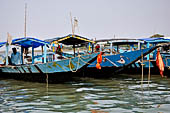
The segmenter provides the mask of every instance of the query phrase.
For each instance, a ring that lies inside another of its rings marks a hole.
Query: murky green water
[[[142,113],[140,112],[147,113],[170,113],[170,78],[162,78],[158,75],[156,76],[152,76],[151,81],[148,88],[147,78],[144,79],[143,88],[141,88],[141,81],[139,76],[122,76],[121,77],[109,79],[110,80],[102,79],[94,79],[90,78],[78,79],[76,77],[75,81],[70,82],[61,84],[48,84],[48,88],[46,83],[37,83],[20,81],[8,79],[0,79],[0,112],[4,113],[7,112],[15,112],[13,113],[23,112],[28,113],[33,112],[33,113],[37,112],[44,113],[59,112],[63,112],[96,113],[103,113],[107,112],[112,113],[112,112],[119,113]]]

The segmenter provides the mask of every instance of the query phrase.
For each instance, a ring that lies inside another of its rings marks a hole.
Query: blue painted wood
[[[24,73],[30,73],[28,69],[28,67],[24,66],[22,66],[22,68],[24,71]]]
[[[103,67],[111,67],[113,66],[118,67],[122,67],[127,65],[134,61],[143,54],[145,54],[154,48],[148,48],[146,49],[145,49],[134,51],[122,53],[115,55],[110,55],[102,56],[102,63],[100,64],[102,68]],[[97,60],[95,60],[95,61],[91,63],[94,65],[90,65],[87,67],[93,67],[97,66],[94,64],[97,64]]]
[[[147,47],[148,48],[150,43],[151,45],[152,43],[152,47],[154,47],[158,44],[164,43],[168,43],[166,44],[170,43],[170,39],[158,38],[148,38],[144,39],[141,40],[144,40]],[[165,66],[165,67],[169,67],[170,65],[170,61],[166,59],[170,59],[170,57],[167,55],[170,55],[170,53],[166,52],[167,53],[161,54],[161,55],[163,59]],[[156,58],[157,50],[154,50],[153,53],[153,58],[151,60],[154,62],[156,62]],[[147,68],[149,68],[149,63],[148,62],[144,62],[144,66]],[[150,67],[154,67],[157,68],[155,66],[157,65],[152,65],[152,63]],[[149,60],[149,55],[147,55],[147,59],[145,60]],[[140,68],[140,66],[137,67]]]
[[[31,65],[27,65],[27,68],[30,68],[32,74],[33,73],[40,73],[35,66],[35,64]]]
[[[27,73],[52,73],[69,72],[75,72],[82,68],[84,66],[90,61],[94,59],[98,54],[99,53],[94,53],[92,54],[79,56],[67,59],[66,59],[59,61],[49,62],[45,63],[33,64],[28,64],[16,66],[8,67],[0,67],[0,72],[3,73],[24,73],[22,74]]]
[[[163,61],[165,65],[165,67],[169,67],[170,65],[170,56],[165,56],[169,53],[166,54],[161,54]],[[147,61],[148,62],[144,62],[144,66],[147,68],[149,68],[149,62]],[[151,63],[150,67],[155,67],[157,65],[152,65]],[[152,60],[155,62],[156,64],[156,58]],[[138,68],[140,68],[139,66]],[[170,54],[169,54],[169,55],[170,55]]]

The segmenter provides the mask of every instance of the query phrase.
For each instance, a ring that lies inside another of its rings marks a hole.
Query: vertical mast
[[[27,10],[27,3],[25,3],[25,17],[24,22],[25,20],[24,25],[24,36],[26,39],[26,24]],[[24,49],[21,45],[21,64],[24,64],[24,55],[25,47]]]
[[[72,18],[71,12],[70,11],[70,16],[72,29],[72,33],[74,36],[74,28]]]
[[[24,31],[24,37],[26,37],[26,23],[27,11],[27,2],[25,5],[25,18]]]

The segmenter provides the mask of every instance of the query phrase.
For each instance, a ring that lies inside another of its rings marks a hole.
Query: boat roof
[[[118,40],[113,40],[108,42],[111,43],[115,45],[120,45],[133,44],[138,44],[139,42],[142,43],[144,42],[136,39],[116,39]]]
[[[146,42],[145,43],[149,42],[150,43],[165,43],[170,42],[170,39],[162,37],[157,37],[153,38],[143,38],[138,40],[142,40]]]
[[[62,43],[66,45],[76,45],[85,43],[90,42],[91,43],[95,43],[95,42],[87,38],[77,35],[75,35],[69,34],[69,35],[62,37],[58,37],[50,39],[44,40],[51,43]]]
[[[0,47],[4,46],[6,43],[7,42],[0,42]]]
[[[97,40],[95,41],[99,44],[101,44],[105,42],[112,43],[114,45],[120,45],[133,44],[138,44],[140,41],[140,43],[144,43],[145,42],[137,39],[129,39],[125,38],[123,39],[117,38],[113,38],[115,39],[109,39]]]
[[[49,43],[45,41],[35,38],[29,37],[25,37],[23,38],[17,38],[12,40],[12,45],[19,45],[23,47],[27,48],[31,47],[36,48],[40,46],[44,46],[46,43],[48,46]]]

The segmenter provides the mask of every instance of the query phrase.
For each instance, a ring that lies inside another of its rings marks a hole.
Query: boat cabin
[[[9,52],[9,46],[13,45],[14,46],[19,47],[20,49],[21,54],[20,55],[21,59],[20,57],[21,61],[20,64],[25,64],[27,63],[25,62],[34,64],[35,63],[35,59],[38,57],[41,57],[43,59],[43,63],[46,63],[47,62],[46,57],[47,59],[47,48],[49,44],[48,42],[40,40],[36,38],[29,37],[25,37],[23,38],[19,38],[13,39],[11,45],[10,44],[6,44],[6,59],[7,57]],[[35,48],[36,48],[40,47],[41,45],[41,50],[42,54],[39,56],[35,56]],[[31,56],[28,55],[28,49],[31,48]],[[7,58],[6,60],[6,65],[10,64],[9,63]],[[26,60],[27,58],[27,62]]]
[[[143,41],[142,41],[135,39],[124,39],[126,38],[122,39],[114,39],[116,38],[112,39],[98,40],[97,39],[96,44],[99,44],[100,46],[100,51],[102,51],[106,54],[112,55],[113,54],[117,54],[121,53],[128,52],[141,49],[141,44],[145,42]]]
[[[70,34],[69,35],[61,37],[58,37],[50,39],[44,40],[50,43],[52,47],[53,53],[55,53],[63,56],[60,57],[65,57],[67,58],[74,57],[80,54],[84,54],[85,53],[81,51],[85,48],[82,47],[87,46],[85,47],[89,49],[85,52],[89,53],[93,53],[94,41],[84,37],[78,35],[74,35]],[[67,50],[63,52],[63,49]],[[73,49],[73,52],[69,51]],[[77,48],[77,52],[76,50]]]

